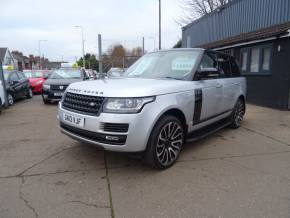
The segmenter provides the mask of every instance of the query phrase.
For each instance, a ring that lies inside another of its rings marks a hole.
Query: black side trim
[[[232,112],[233,110],[234,109],[229,109],[231,110],[228,110],[218,114],[212,116],[199,121],[198,123],[193,123],[195,124],[199,124],[210,120],[225,114],[229,112]]]
[[[196,89],[195,92],[195,104],[193,118],[193,125],[198,123],[200,122],[200,118],[202,109],[202,100],[203,98],[202,89]]]
[[[199,140],[208,136],[214,133],[227,126],[231,123],[229,118],[225,118],[221,120],[202,128],[189,133],[187,136],[186,141],[187,142],[193,142]]]

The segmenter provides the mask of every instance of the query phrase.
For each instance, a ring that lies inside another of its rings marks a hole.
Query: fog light
[[[106,138],[105,136],[106,140],[111,141],[119,141],[119,137],[115,136],[106,136]]]

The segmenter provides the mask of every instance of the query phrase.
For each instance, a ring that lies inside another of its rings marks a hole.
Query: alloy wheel
[[[235,111],[234,118],[235,124],[238,126],[240,126],[242,121],[243,121],[243,118],[245,113],[245,109],[244,105],[242,101],[238,101]]]
[[[182,128],[179,123],[172,121],[164,125],[159,134],[158,137],[156,149],[157,158],[160,163],[164,166],[166,166],[170,165],[177,159],[182,147],[184,139]]]
[[[8,94],[8,103],[9,105],[13,105],[14,103],[14,99],[12,95],[10,94]]]

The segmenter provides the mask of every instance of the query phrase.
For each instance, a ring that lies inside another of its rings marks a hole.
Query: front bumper
[[[31,84],[30,86],[31,86],[33,93],[41,93],[42,91],[42,84],[36,85],[32,84],[34,85]]]
[[[61,91],[53,90],[44,90],[43,89],[42,94],[43,99],[48,100],[56,100],[58,101],[62,99],[62,95],[63,95],[65,90]]]
[[[77,113],[67,110],[63,108],[60,101],[59,106],[58,117],[60,124],[61,132],[77,140],[96,145],[101,147],[106,150],[122,152],[139,152],[145,150],[154,120],[152,114],[149,109],[149,105],[146,105],[140,113],[134,114],[118,114],[102,113],[98,116],[93,116]],[[128,132],[119,132],[105,131],[103,127],[102,127],[104,123],[117,124],[129,124]],[[84,118],[84,127],[77,127],[72,124],[68,123],[64,120],[64,114],[75,116],[80,118]],[[118,140],[116,143],[116,137]]]

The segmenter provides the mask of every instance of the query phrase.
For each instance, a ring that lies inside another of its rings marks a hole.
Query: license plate
[[[65,94],[63,93],[54,93],[54,96],[59,96],[57,97],[61,96],[61,97]]]
[[[82,118],[72,115],[68,114],[64,114],[63,117],[63,119],[65,122],[78,127],[84,127],[85,120],[86,119]]]

